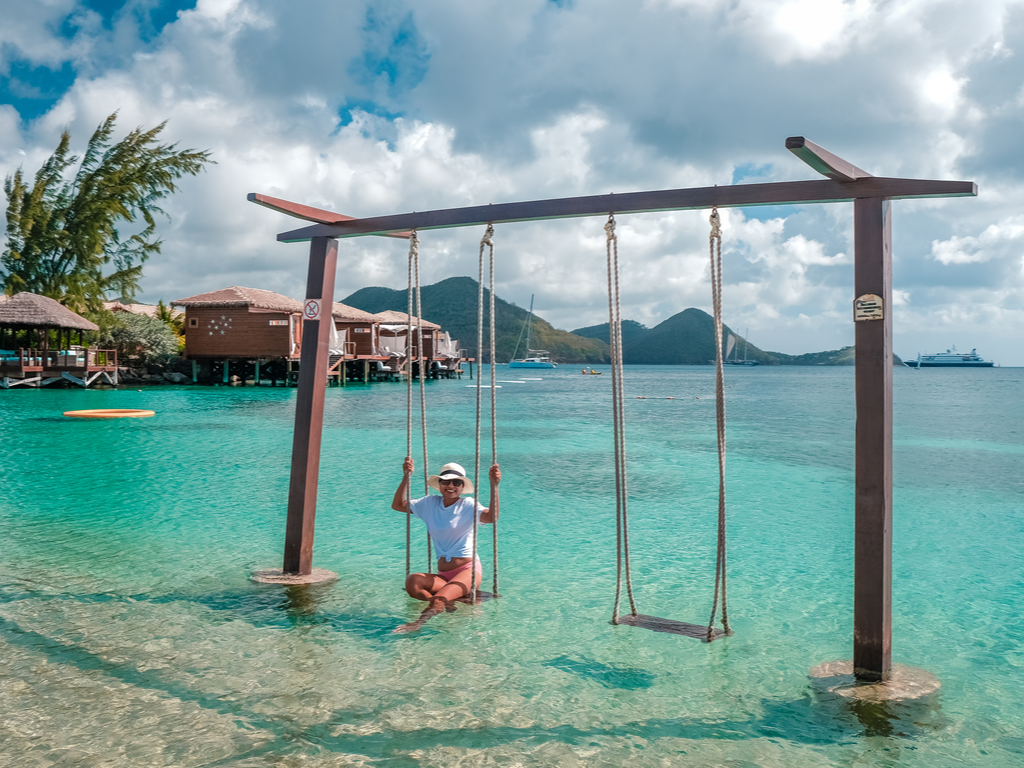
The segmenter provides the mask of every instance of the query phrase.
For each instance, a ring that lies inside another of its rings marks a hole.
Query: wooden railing
[[[40,350],[36,348],[19,348],[16,352],[10,351],[0,353],[0,367],[21,369],[21,371],[32,370],[62,369],[117,368],[117,351],[112,349],[75,348],[59,350]]]

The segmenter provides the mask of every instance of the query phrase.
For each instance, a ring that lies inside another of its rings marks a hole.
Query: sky
[[[304,297],[308,244],[279,244],[275,237],[304,223],[247,202],[246,194],[258,192],[358,217],[484,204],[621,192],[823,178],[784,148],[788,136],[804,136],[875,176],[976,181],[979,197],[893,202],[894,351],[907,359],[956,346],[1008,366],[1024,366],[1024,0],[404,0],[34,0],[0,0],[0,174],[35,173],[67,128],[79,153],[104,117],[118,111],[118,134],[168,121],[162,137],[182,148],[209,150],[216,162],[163,204],[163,252],[146,262],[139,300],[155,304],[239,284]],[[853,344],[852,203],[723,210],[723,318],[761,349],[798,354]],[[502,225],[496,231],[496,294],[537,314],[566,331],[607,321],[604,220],[598,217]],[[618,216],[623,316],[651,327],[690,306],[711,312],[707,211]],[[391,238],[341,239],[336,299],[368,285],[406,288],[407,244]],[[423,231],[420,253],[422,283],[477,273],[478,228]]]

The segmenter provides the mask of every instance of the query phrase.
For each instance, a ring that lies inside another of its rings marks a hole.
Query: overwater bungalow
[[[86,347],[82,332],[99,330],[98,326],[50,298],[26,292],[11,297],[0,296],[0,387],[7,389],[17,386],[30,385],[39,387],[62,383],[86,387],[100,379],[116,386],[118,382],[116,351]]]
[[[261,363],[274,384],[280,378],[287,379],[293,363],[297,364],[300,356],[302,336],[302,302],[272,291],[236,286],[172,301],[172,305],[185,309],[185,357],[192,361],[193,381],[198,381],[202,374],[228,382],[233,372],[243,380],[251,376],[259,384]]]
[[[395,380],[404,374],[404,350],[385,349],[381,344],[380,324],[375,315],[335,301],[332,311],[334,326],[330,351],[328,378],[344,385],[349,380],[360,379],[366,382],[372,380]]]
[[[461,363],[468,360],[460,348],[458,340],[454,340],[437,324],[424,319],[422,323],[423,341],[423,356],[428,362],[429,376],[433,378],[443,377],[448,378],[461,375]],[[407,313],[388,310],[374,315],[380,326],[380,337],[382,347],[392,350],[407,350],[406,336],[408,332],[409,317]],[[418,325],[421,321],[413,315],[413,355],[414,362],[420,358],[418,347]]]
[[[171,305],[185,309],[185,357],[193,363],[193,382],[202,379],[229,382],[232,375],[259,383],[261,374],[275,383],[279,377],[289,384],[295,380],[299,368],[303,335],[302,302],[271,291],[234,286],[173,301]],[[405,313],[389,312],[373,314],[335,301],[332,308],[333,327],[329,343],[328,383],[345,384],[350,381],[395,380],[408,373],[405,336],[407,317]],[[459,364],[463,359],[457,343],[435,323],[424,321],[424,351],[430,366],[427,376],[449,377],[461,374]],[[414,363],[414,375],[418,374],[418,365]]]

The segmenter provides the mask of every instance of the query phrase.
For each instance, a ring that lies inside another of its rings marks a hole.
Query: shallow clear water
[[[314,564],[340,574],[335,583],[295,589],[251,583],[251,570],[280,566],[295,390],[261,388],[162,388],[110,391],[0,391],[0,553],[0,766],[209,766],[462,765],[615,766],[875,766],[1018,765],[1024,762],[1024,409],[1020,406],[1024,369],[896,371],[893,658],[939,676],[942,692],[928,708],[855,711],[814,695],[806,675],[813,665],[852,655],[853,369],[763,368],[728,370],[730,567],[729,608],[735,636],[714,643],[609,624],[616,575],[609,376],[582,376],[573,368],[537,374],[542,380],[502,384],[499,395],[499,458],[504,471],[500,551],[502,599],[433,619],[415,636],[390,633],[423,607],[404,596],[404,521],[388,508],[405,450],[405,387],[389,383],[328,389]],[[717,478],[713,367],[629,367],[626,384],[634,579],[640,612],[696,623],[707,621],[713,585]],[[429,382],[431,464],[473,462],[474,381]],[[139,407],[157,411],[151,420],[66,420],[65,409]],[[423,567],[427,552],[418,536],[414,564]],[[487,538],[485,586],[489,590],[491,554]]]

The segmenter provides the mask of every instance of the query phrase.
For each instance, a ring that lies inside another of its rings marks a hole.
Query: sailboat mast
[[[528,318],[527,331],[527,340],[526,353],[523,357],[530,357],[530,345],[532,321],[532,312],[534,301],[534,294],[531,294],[531,300]]]

